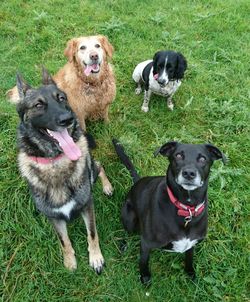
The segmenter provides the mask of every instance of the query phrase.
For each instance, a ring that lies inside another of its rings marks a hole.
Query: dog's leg
[[[108,112],[109,106],[106,106],[103,113],[103,118],[105,123],[109,123],[110,119],[109,121],[109,116]]]
[[[137,86],[135,90],[135,94],[138,95],[142,92],[142,86],[140,80],[138,83],[137,81]]]
[[[103,268],[104,263],[104,259],[101,252],[99,245],[99,241],[97,232],[96,227],[95,219],[94,208],[92,204],[91,204],[86,207],[86,208],[82,214],[86,227],[87,231],[88,246],[89,256],[89,262],[90,266],[94,269],[96,273],[100,274]]]
[[[141,240],[140,255],[140,260],[139,264],[140,272],[140,278],[141,282],[145,285],[149,285],[151,281],[151,274],[149,270],[149,260],[150,250],[143,241],[144,240]]]
[[[141,108],[142,111],[147,112],[149,111],[149,107],[148,107],[151,95],[151,93],[152,93],[150,89],[146,90],[145,89],[144,96],[144,101]]]
[[[172,101],[172,97],[171,96],[167,98],[167,106],[172,112],[174,108],[174,105]]]
[[[100,171],[98,175],[100,177],[102,184],[103,187],[103,191],[106,195],[111,196],[113,193],[113,188],[108,178],[107,177],[107,176],[103,167],[101,165],[100,167]]]
[[[67,269],[71,270],[75,270],[77,268],[77,264],[75,256],[75,252],[71,244],[71,242],[68,236],[67,230],[66,221],[57,219],[50,219],[58,235],[61,242],[64,260],[64,265]]]
[[[195,271],[193,265],[193,257],[194,249],[192,246],[192,248],[186,251],[185,254],[185,270],[188,275],[194,280],[195,278]]]

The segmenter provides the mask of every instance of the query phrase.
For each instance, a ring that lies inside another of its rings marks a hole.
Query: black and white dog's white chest
[[[187,237],[182,237],[184,238],[174,241],[173,241],[163,248],[165,250],[169,252],[174,252],[183,253],[188,250],[190,249],[198,243],[198,239],[195,239],[191,240],[191,239]]]

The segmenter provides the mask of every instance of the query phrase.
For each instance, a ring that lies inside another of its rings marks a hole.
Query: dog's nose
[[[166,80],[161,78],[158,78],[158,82],[160,85],[164,85],[166,82]]]
[[[91,54],[90,52],[90,59],[94,61],[98,60],[98,54],[96,52],[92,52]]]
[[[182,171],[182,174],[183,178],[187,179],[188,180],[193,180],[197,175],[197,171],[193,169],[189,168],[186,168],[186,169]]]
[[[65,113],[60,115],[59,114],[58,120],[58,122],[57,120],[59,126],[66,127],[72,124],[74,119],[72,114],[70,113]]]

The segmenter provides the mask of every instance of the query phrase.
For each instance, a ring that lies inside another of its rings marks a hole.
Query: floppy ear
[[[185,58],[181,53],[177,53],[177,63],[175,71],[175,76],[174,74],[175,79],[182,79],[184,77],[184,73],[187,68],[187,62]]]
[[[175,151],[177,146],[179,143],[175,141],[170,141],[172,142],[167,142],[167,143],[163,145],[154,152],[154,156],[157,156],[159,153],[164,156],[168,157]]]
[[[31,89],[31,86],[23,80],[20,74],[18,74],[16,75],[17,83],[17,88],[20,100],[23,100],[26,94],[27,90]]]
[[[56,85],[56,83],[55,83],[45,67],[43,65],[42,67],[42,83],[45,85]]]
[[[114,49],[113,47],[106,36],[100,35],[98,35],[98,39],[102,45],[102,46],[106,53],[109,58],[112,58]]]
[[[67,45],[64,51],[64,55],[68,58],[69,62],[72,62],[74,58],[76,52],[77,40],[78,39],[74,38],[70,40],[67,43]]]
[[[158,52],[154,54],[153,61],[153,75],[157,74],[157,61],[159,57],[160,53],[160,51],[158,51]]]
[[[226,164],[227,160],[226,156],[216,147],[211,144],[205,144],[205,146],[209,152],[212,160],[217,160],[222,159],[223,163]]]

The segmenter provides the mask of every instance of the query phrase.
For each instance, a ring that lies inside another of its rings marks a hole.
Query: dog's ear
[[[157,68],[157,62],[160,55],[161,51],[159,51],[155,53],[153,59],[153,75],[154,75],[158,73]]]
[[[31,89],[31,87],[27,82],[23,80],[22,76],[18,73],[16,76],[17,88],[20,101],[21,100],[23,100],[26,94],[27,90]]]
[[[67,57],[69,62],[72,62],[74,58],[76,52],[77,40],[78,39],[74,38],[70,40],[67,43],[67,45],[64,51],[64,55]]]
[[[162,155],[167,157],[171,156],[174,151],[175,151],[177,146],[179,143],[175,141],[170,141],[163,145],[154,152],[154,156],[156,156],[160,153]]]
[[[225,164],[227,163],[227,159],[223,152],[222,152],[216,147],[211,144],[205,144],[205,146],[209,152],[212,160],[217,160],[222,159],[223,163]]]
[[[109,41],[107,37],[102,35],[98,35],[98,39],[102,45],[102,46],[106,53],[109,58],[112,58],[114,49],[112,45]]]
[[[43,65],[42,68],[42,83],[45,85],[56,85],[56,84],[53,80],[51,76],[47,70]]]
[[[177,53],[177,62],[175,70],[175,74],[174,75],[175,79],[182,79],[184,76],[184,72],[186,71],[187,67],[187,61],[185,57],[180,53]]]

